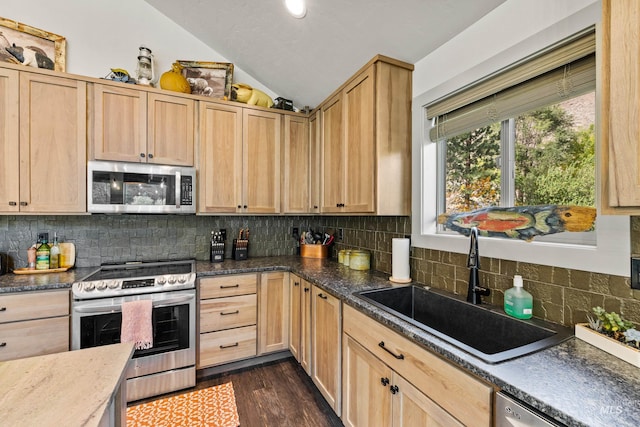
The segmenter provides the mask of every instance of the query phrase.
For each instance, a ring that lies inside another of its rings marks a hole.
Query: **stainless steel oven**
[[[146,263],[134,263],[104,266],[83,280],[72,284],[72,350],[119,343],[122,319],[122,304],[129,301],[147,299],[152,301],[153,346],[148,349],[136,350],[126,372],[127,384],[127,401],[137,400],[189,387],[195,386],[196,293],[195,286],[195,262],[191,260]]]

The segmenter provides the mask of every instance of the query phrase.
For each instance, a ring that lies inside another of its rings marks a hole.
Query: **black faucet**
[[[480,286],[479,272],[480,264],[480,260],[478,246],[478,230],[476,227],[472,227],[470,231],[470,248],[467,263],[467,267],[470,269],[470,273],[468,286],[467,301],[476,304],[481,304],[481,295],[487,296],[490,294],[490,290]]]

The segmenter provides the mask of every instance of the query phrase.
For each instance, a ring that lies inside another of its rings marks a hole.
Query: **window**
[[[413,244],[420,247],[463,253],[468,251],[468,239],[437,225],[437,216],[444,212],[473,210],[484,206],[513,206],[547,204],[572,204],[596,206],[596,78],[595,31],[591,28],[462,88],[436,100],[430,100],[428,93],[423,95],[417,119],[421,122],[422,130],[414,140],[415,165],[419,164],[420,174],[414,174],[414,194],[421,202],[414,205],[413,226]],[[484,238],[480,245],[483,256],[620,275],[628,275],[629,239],[627,218],[598,216],[595,232],[555,234],[536,238],[530,243],[512,239]]]

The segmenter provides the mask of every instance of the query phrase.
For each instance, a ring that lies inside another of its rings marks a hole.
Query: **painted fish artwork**
[[[438,216],[438,223],[444,225],[446,228],[468,236],[472,227],[477,227],[481,236],[510,238],[531,241],[534,237],[564,232],[581,232],[590,231],[595,229],[596,209],[591,207],[554,205],[535,205],[533,206],[501,207],[488,207],[469,212],[453,213],[445,213]]]

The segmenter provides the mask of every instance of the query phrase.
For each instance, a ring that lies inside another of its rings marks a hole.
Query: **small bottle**
[[[530,319],[532,316],[533,300],[532,295],[523,289],[523,281],[521,275],[515,275],[513,281],[513,287],[505,291],[504,302],[504,311],[509,315],[519,319]]]
[[[43,237],[42,242],[36,251],[36,267],[35,265],[36,270],[44,270],[49,269],[50,253],[50,247],[48,244],[48,237]]]
[[[60,267],[59,261],[60,253],[60,247],[58,243],[57,235],[58,234],[54,232],[54,236],[53,243],[52,247],[50,249],[49,268],[52,269],[56,269]]]

